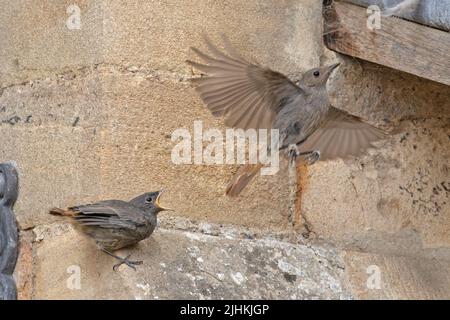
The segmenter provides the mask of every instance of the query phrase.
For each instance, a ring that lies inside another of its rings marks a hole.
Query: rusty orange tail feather
[[[49,213],[53,215],[64,216],[72,217],[74,214],[74,212],[70,210],[65,210],[58,208],[55,207],[51,209],[50,208]]]
[[[239,169],[227,186],[226,191],[226,195],[230,197],[234,197],[238,196],[241,192],[261,169],[263,165],[261,164],[247,164],[239,168]]]

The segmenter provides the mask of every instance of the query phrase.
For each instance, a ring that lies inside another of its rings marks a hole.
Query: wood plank
[[[332,50],[348,55],[359,58],[445,84],[450,86],[450,33],[421,25],[413,22],[391,17],[381,19],[381,29],[370,30],[367,26],[367,9],[346,2],[334,2],[324,12],[325,23],[324,38],[326,45]]]
[[[398,15],[400,17],[422,24],[450,32],[450,0],[421,0],[414,12]],[[404,0],[344,0],[347,2],[353,3],[362,6],[367,7],[371,5],[377,5],[383,10],[387,7],[392,7]]]

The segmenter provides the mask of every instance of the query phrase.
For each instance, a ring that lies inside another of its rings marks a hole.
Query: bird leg
[[[296,166],[296,161],[297,157],[301,156],[305,156],[309,164],[312,164],[317,161],[320,157],[320,151],[317,150],[313,151],[304,152],[300,152],[296,144],[290,144],[287,150],[289,161],[288,171],[289,185],[289,191],[290,199],[289,212],[290,210],[289,220],[294,228],[296,221],[296,214],[295,209],[298,190],[298,180],[299,178]]]
[[[316,150],[311,151],[303,152],[302,152],[297,155],[300,156],[305,156],[305,160],[306,158],[308,162],[308,165],[311,165],[318,161],[320,158],[320,151]]]
[[[127,256],[124,258],[118,257],[120,256],[115,255],[107,250],[102,248],[101,250],[107,254],[119,260],[120,261],[119,263],[114,265],[113,268],[114,271],[118,271],[116,270],[123,264],[125,264],[131,268],[136,271],[135,265],[139,265],[143,264],[143,261],[133,261],[129,260],[131,254]]]
[[[292,166],[294,165],[298,156],[302,154],[300,153],[297,145],[295,144],[290,144],[287,151],[289,160],[289,165]]]
[[[290,144],[287,151],[289,160],[288,169],[289,196],[289,221],[292,227],[294,227],[296,222],[295,220],[296,216],[296,211],[295,213],[298,187],[298,177],[296,165],[296,160],[300,153],[296,144]]]
[[[290,144],[287,151],[288,153],[289,162],[291,166],[295,163],[296,159],[300,156],[304,156],[307,160],[309,165],[311,165],[318,161],[320,157],[320,151],[316,150],[303,152],[300,152],[297,145],[295,144]]]

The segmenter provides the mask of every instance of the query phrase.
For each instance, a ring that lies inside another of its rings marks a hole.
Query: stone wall
[[[188,298],[450,298],[450,184],[448,159],[450,155],[450,88],[379,66],[336,55],[322,46],[321,0],[214,1],[210,0],[180,1],[104,1],[19,0],[12,3],[0,0],[0,54],[0,127],[2,142],[0,161],[16,160],[21,174],[21,189],[16,211],[21,230],[22,251],[16,275],[21,298],[127,298],[131,299]],[[178,128],[192,129],[194,120],[202,120],[205,127],[223,128],[222,122],[209,114],[189,83],[193,71],[183,62],[192,56],[189,46],[202,46],[202,32],[219,41],[221,32],[226,34],[242,54],[276,70],[293,75],[320,64],[338,60],[345,62],[330,82],[329,89],[333,104],[388,129],[396,128],[395,133],[377,149],[355,159],[332,161],[298,168],[300,192],[296,203],[297,219],[293,227],[289,221],[290,198],[285,169],[276,176],[259,177],[236,201],[225,198],[223,189],[237,167],[178,165],[171,163],[171,133]],[[113,260],[100,252],[66,223],[47,214],[48,207],[62,207],[109,198],[125,199],[162,187],[168,189],[162,201],[176,211],[160,214],[160,225],[152,237],[128,252],[145,263],[136,272],[125,268],[112,272]],[[67,8],[74,2],[80,9],[80,29],[67,28]],[[82,287],[71,286],[70,281],[79,269]]]

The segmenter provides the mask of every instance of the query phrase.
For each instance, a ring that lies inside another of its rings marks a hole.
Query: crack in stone
[[[85,77],[91,74],[104,73],[143,76],[144,78],[162,82],[171,81],[177,83],[189,83],[191,76],[187,73],[182,73],[150,68],[146,66],[126,66],[110,63],[99,63],[87,66],[82,66],[78,68],[53,70],[49,69],[26,69],[29,71],[42,71],[46,75],[20,82],[8,84],[0,87],[0,98],[4,91],[11,88],[16,87],[31,85],[36,82],[52,79],[59,81],[61,80],[70,81],[79,76]]]

